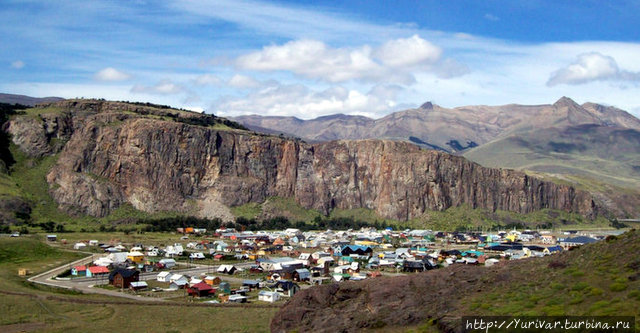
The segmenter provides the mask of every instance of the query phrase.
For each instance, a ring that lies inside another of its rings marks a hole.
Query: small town
[[[640,39],[640,0],[344,1],[243,0],[99,1],[2,0],[0,7],[0,309],[0,333],[85,333],[93,331],[175,333],[305,333],[636,332],[640,332]]]
[[[300,290],[316,285],[368,279],[383,276],[397,276],[455,265],[499,265],[506,260],[519,260],[551,255],[620,234],[620,231],[612,230],[598,232],[513,230],[488,233],[443,232],[427,230],[376,230],[372,228],[342,231],[302,231],[292,228],[280,231],[239,232],[233,229],[222,228],[212,231],[196,228],[178,228],[173,235],[176,241],[170,244],[132,243],[94,239],[71,242],[54,234],[46,234],[46,241],[53,246],[89,254],[86,258],[30,278],[34,282],[86,292],[146,300],[180,300],[213,304],[233,303],[282,302]]]

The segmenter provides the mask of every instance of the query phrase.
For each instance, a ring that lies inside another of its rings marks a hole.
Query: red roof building
[[[189,287],[187,291],[189,295],[201,297],[215,294],[216,289],[212,288],[211,286],[204,282],[200,282],[196,284],[193,284],[195,285]]]

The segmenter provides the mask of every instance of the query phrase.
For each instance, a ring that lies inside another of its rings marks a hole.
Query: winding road
[[[98,294],[144,301],[161,302],[166,300],[158,297],[149,297],[100,288],[94,286],[108,284],[108,277],[104,276],[100,277],[78,278],[60,280],[54,278],[71,267],[90,263],[94,257],[94,254],[86,257],[44,272],[29,278],[28,281],[35,283],[52,287],[76,290],[86,293]],[[193,276],[198,276],[201,274],[216,274],[218,265],[197,265],[196,263],[195,267],[175,270],[171,272]],[[156,279],[158,272],[140,273],[140,281],[152,280]],[[224,280],[234,282],[241,282],[245,279],[242,278],[225,275]],[[239,268],[246,268],[255,264],[252,262],[244,262],[233,265]],[[180,265],[187,265],[183,263],[177,263]]]

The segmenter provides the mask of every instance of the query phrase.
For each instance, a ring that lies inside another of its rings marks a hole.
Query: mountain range
[[[463,206],[490,212],[504,211],[526,214],[546,209],[576,214],[591,220],[608,215],[608,210],[588,192],[569,185],[545,181],[518,171],[483,167],[462,157],[404,142],[377,139],[357,140],[341,140],[312,144],[289,138],[252,132],[224,118],[149,104],[79,99],[40,104],[33,108],[15,111],[2,127],[11,137],[10,151],[15,157],[15,167],[8,163],[9,175],[0,175],[0,194],[26,215],[25,203],[42,219],[90,216],[98,219],[119,214],[129,206],[137,215],[165,212],[233,221],[236,216],[231,209],[249,204],[263,204],[271,198],[287,198],[300,207],[327,215],[336,210],[367,210],[375,213],[378,218],[405,221],[420,218],[429,213]],[[52,208],[44,213],[43,206]]]
[[[0,93],[0,103],[13,104],[18,104],[28,106],[34,106],[39,103],[60,101],[64,98],[56,97],[34,97],[23,95],[12,94]]]
[[[339,114],[304,121],[294,117],[264,117],[255,115],[230,118],[253,130],[274,134],[280,133],[300,138],[312,142],[346,139],[352,140],[374,138],[411,142],[419,146],[461,155],[486,167],[517,169],[539,177],[567,183],[590,190],[620,215],[640,215],[640,120],[627,112],[614,107],[591,103],[578,104],[568,97],[562,97],[553,104],[539,105],[468,106],[452,108],[446,108],[427,102],[418,108],[396,112],[379,119]]]

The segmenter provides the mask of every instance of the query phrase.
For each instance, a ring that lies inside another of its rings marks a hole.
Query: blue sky
[[[375,118],[428,101],[444,106],[520,104],[550,104],[562,96],[568,96],[580,103],[589,101],[613,105],[640,116],[640,34],[640,1],[370,1],[187,1],[59,1],[5,0],[0,7],[0,60],[0,92],[37,96],[94,97],[115,100],[146,101],[203,110],[222,115],[255,114],[293,116],[309,118],[336,113],[367,115]]]

